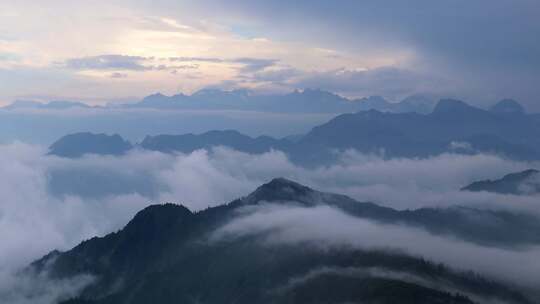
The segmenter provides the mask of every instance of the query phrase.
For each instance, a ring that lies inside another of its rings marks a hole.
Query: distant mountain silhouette
[[[24,109],[51,109],[58,110],[74,108],[90,108],[90,106],[84,103],[79,102],[67,101],[51,101],[47,103],[43,103],[35,101],[25,100],[18,100],[2,108],[7,110]]]
[[[224,225],[237,218],[240,212],[264,203],[286,204],[291,201],[307,208],[323,205],[329,205],[355,217],[366,218],[385,223],[398,223],[425,227],[425,219],[432,219],[431,225],[441,233],[461,231],[469,235],[470,230],[487,230],[481,234],[494,240],[499,239],[496,232],[489,230],[482,210],[478,216],[457,216],[454,210],[434,209],[422,209],[415,211],[398,211],[368,203],[360,203],[345,196],[319,192],[281,177],[263,185],[251,194],[230,203],[195,213],[182,206],[169,204],[151,206],[141,211],[121,230],[101,238],[93,238],[66,252],[55,251],[34,263],[26,272],[46,275],[53,279],[67,278],[81,274],[93,274],[98,280],[85,288],[78,298],[63,302],[63,304],[146,303],[188,303],[195,301],[210,303],[439,303],[473,303],[465,294],[508,303],[531,303],[521,294],[501,284],[483,279],[479,276],[455,271],[444,266],[394,251],[353,249],[348,247],[324,250],[304,243],[296,245],[269,245],[264,242],[264,235],[212,240],[212,235]],[[487,216],[502,219],[501,232],[508,217],[489,212]],[[526,233],[538,235],[540,230],[531,229]],[[350,275],[351,271],[358,271],[356,275]]]
[[[414,95],[408,97],[397,103],[393,103],[388,101],[382,97],[378,96],[373,96],[365,98],[354,100],[354,102],[358,104],[360,111],[376,110],[381,112],[402,113],[416,112],[417,113],[426,114],[432,112],[435,105],[435,101],[427,96],[419,95]]]
[[[379,96],[374,96],[351,100],[330,92],[314,89],[296,90],[290,93],[281,95],[259,95],[246,90],[237,90],[227,91],[216,89],[203,89],[191,95],[180,94],[171,96],[167,96],[158,93],[146,97],[138,103],[122,105],[123,107],[134,108],[172,109],[201,110],[241,110],[284,113],[347,113],[373,109],[386,112],[410,112],[429,113],[433,107],[434,102],[427,97],[418,95],[409,97],[401,102],[395,103],[390,102]]]
[[[522,105],[521,105],[517,102],[515,100],[509,99],[504,99],[494,105],[490,108],[490,111],[495,113],[502,114],[508,114],[521,115],[525,114],[525,110]]]
[[[477,192],[482,191],[506,194],[513,194],[517,195],[522,194],[540,194],[540,171],[534,169],[530,169],[521,172],[508,174],[500,179],[479,181],[473,183],[463,188],[464,191],[472,191]]]
[[[457,100],[445,99],[438,103],[432,113],[425,115],[414,113],[384,113],[373,110],[340,115],[325,124],[315,127],[297,142],[291,154],[294,160],[301,163],[316,164],[327,161],[335,156],[334,150],[354,149],[361,152],[383,154],[387,157],[424,157],[452,151],[463,153],[497,153],[513,159],[527,160],[540,159],[540,125],[535,115],[506,115],[480,109]],[[470,151],[454,151],[454,143],[466,143]]]
[[[99,134],[95,134],[86,132],[84,133],[78,133],[67,135],[63,137],[51,145],[49,149],[49,154],[64,157],[75,158],[80,157],[86,154],[111,155],[121,155],[132,149],[132,145],[117,134],[113,135]]]
[[[147,150],[168,153],[180,152],[185,153],[190,153],[196,150],[203,149],[210,149],[218,146],[222,146],[248,153],[261,153],[268,152],[272,150],[280,150],[287,151],[294,142],[288,139],[276,139],[266,136],[261,136],[254,138],[245,135],[233,130],[226,130],[222,131],[211,131],[200,134],[167,135],[147,136],[137,147]],[[76,158],[86,154],[111,155],[122,155],[131,149],[135,147],[118,135],[109,136],[104,134],[95,134],[86,132],[84,133],[77,133],[64,136],[51,145],[49,149],[49,154],[65,157]]]
[[[74,108],[128,108],[176,110],[235,110],[286,113],[326,113],[335,114],[374,110],[393,113],[411,113],[430,114],[437,105],[435,98],[428,95],[417,94],[409,96],[398,102],[391,102],[380,96],[372,96],[354,99],[346,98],[336,94],[318,89],[312,89],[296,90],[287,94],[257,94],[248,90],[240,89],[230,91],[218,89],[206,88],[189,95],[181,93],[170,96],[158,93],[147,96],[138,102],[122,104],[110,104],[104,107],[90,106],[82,102],[66,101],[51,101],[46,103],[29,100],[18,100],[2,108],[7,110],[20,109],[54,109],[58,110]],[[493,113],[501,115],[514,115],[525,114],[525,108],[513,99],[504,99],[493,105],[488,110]]]
[[[427,114],[432,112],[436,104],[436,99],[425,95],[414,95],[407,97],[397,104],[397,109],[392,112],[415,112],[423,114]]]
[[[240,151],[250,153],[261,153],[268,152],[273,149],[278,150],[285,150],[293,143],[285,139],[279,140],[266,136],[262,136],[255,138],[250,137],[233,130],[227,130],[223,131],[211,131],[198,135],[191,134],[179,135],[168,135],[148,136],[142,141],[140,145],[143,149],[164,152],[178,152],[189,153],[201,149],[209,149],[216,146],[225,146]]]
[[[432,113],[426,115],[412,112],[404,113],[394,113],[371,110],[339,115],[328,122],[316,127],[304,135],[281,139],[264,136],[253,138],[232,130],[212,131],[201,134],[167,135],[147,136],[139,146],[144,149],[169,153],[176,151],[186,153],[199,149],[207,149],[217,146],[224,146],[248,153],[263,153],[272,149],[284,151],[297,164],[308,166],[318,166],[334,162],[338,156],[337,152],[352,149],[364,153],[380,154],[387,158],[400,157],[428,157],[447,152],[471,154],[478,153],[494,153],[516,160],[540,160],[540,118],[535,115],[522,114],[509,116],[507,111],[500,112],[476,108],[458,100],[444,99],[437,104]],[[94,145],[77,145],[73,148],[80,155],[94,152],[84,150]],[[54,144],[51,148],[51,154],[64,155],[55,151],[58,145]],[[63,141],[63,146],[66,150],[70,141]],[[124,152],[111,147],[111,154],[115,151]],[[71,135],[72,144],[75,137]]]
[[[36,101],[28,100],[17,100],[12,103],[8,105],[3,107],[3,109],[7,109],[10,110],[14,109],[33,108],[39,108],[43,106],[45,104]]]
[[[133,108],[144,108],[167,109],[173,109],[178,108],[182,106],[183,102],[188,101],[188,96],[181,94],[176,95],[172,96],[167,96],[160,93],[156,93],[143,98],[140,102],[131,104],[120,105],[120,107]]]

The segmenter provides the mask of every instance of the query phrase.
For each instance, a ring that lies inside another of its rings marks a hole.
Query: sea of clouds
[[[0,174],[3,178],[0,187],[0,238],[2,242],[0,253],[0,294],[13,284],[13,273],[54,249],[67,250],[85,239],[106,234],[120,229],[141,209],[152,204],[167,202],[181,203],[194,211],[225,203],[248,194],[262,184],[276,177],[285,177],[319,190],[346,194],[360,201],[369,201],[399,209],[406,209],[433,206],[465,205],[479,208],[502,209],[514,212],[539,213],[538,197],[463,192],[458,189],[476,180],[498,178],[508,173],[531,168],[539,168],[538,164],[511,161],[495,155],[468,155],[446,154],[424,159],[385,159],[375,155],[365,155],[350,151],[345,152],[335,165],[311,169],[295,166],[281,151],[252,155],[220,147],[208,151],[202,150],[187,154],[169,154],[135,150],[122,157],[89,155],[79,159],[68,159],[47,155],[45,147],[18,143],[0,146]],[[314,210],[275,208],[254,213],[227,227],[229,232],[241,233],[250,221],[266,223],[260,229],[269,229],[274,225],[282,225],[286,230],[274,240],[295,241],[299,239],[328,241],[333,240],[369,247],[390,244],[397,248],[460,268],[476,270],[488,274],[513,280],[521,276],[524,284],[529,285],[536,280],[540,282],[540,264],[536,262],[540,252],[538,248],[514,250],[489,248],[434,236],[421,230],[384,226],[348,217],[330,208],[322,207]],[[325,235],[321,235],[316,224],[322,221],[334,223]],[[364,237],[352,239],[351,234],[361,233]],[[493,266],[505,264],[519,266],[515,268]],[[300,221],[315,216],[319,221]],[[413,248],[409,244],[420,244]]]

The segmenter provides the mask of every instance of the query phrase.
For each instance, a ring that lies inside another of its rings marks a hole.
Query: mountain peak
[[[191,216],[193,214],[186,206],[169,203],[165,203],[167,204],[153,205],[149,206],[138,212],[132,220],[127,225],[136,225],[142,222],[147,222],[151,220],[162,225],[169,225],[171,220],[177,221],[179,219]]]
[[[141,100],[141,102],[150,101],[156,100],[167,99],[170,97],[158,92],[156,93],[152,94],[145,97]]]
[[[453,99],[441,99],[434,108],[433,113],[445,113],[456,112],[469,111],[477,108],[475,108],[464,102],[459,100]]]
[[[520,104],[516,101],[512,99],[503,99],[491,107],[490,110],[491,112],[503,114],[524,114],[525,110],[521,104]]]
[[[261,185],[261,187],[271,187],[275,189],[275,188],[288,187],[292,187],[309,188],[298,183],[283,177],[278,177],[273,179],[269,182],[265,184]]]
[[[147,97],[150,98],[158,98],[167,97],[167,96],[159,92],[156,92],[156,93],[148,95]]]
[[[297,201],[301,202],[307,197],[312,196],[316,191],[306,186],[282,177],[275,178],[267,183],[262,185],[245,198],[247,204],[256,204],[261,201]]]
[[[148,241],[153,239],[166,237],[167,233],[171,231],[170,229],[177,224],[183,224],[194,215],[186,206],[169,203],[149,206],[138,212],[135,216],[126,226],[124,230],[131,240],[144,240]]]
[[[424,114],[428,114],[432,112],[435,106],[435,101],[433,97],[426,96],[426,95],[417,94],[413,95],[407,97],[397,104],[398,110],[400,112],[415,112]]]

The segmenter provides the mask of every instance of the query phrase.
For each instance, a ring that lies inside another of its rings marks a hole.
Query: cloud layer
[[[536,262],[540,251],[540,247],[529,248],[525,251],[517,251],[485,247],[447,238],[432,235],[422,230],[396,225],[383,225],[350,216],[340,211],[327,206],[308,208],[292,205],[273,205],[269,204],[248,209],[236,219],[226,225],[216,232],[213,237],[214,241],[229,237],[239,237],[251,235],[264,235],[266,244],[270,246],[278,244],[304,244],[322,249],[350,247],[371,250],[397,250],[416,256],[424,257],[429,260],[446,264],[463,271],[470,270],[513,284],[521,284],[528,288],[535,289],[540,278],[540,263]]]
[[[528,196],[517,197],[493,194],[459,192],[459,188],[475,180],[499,177],[507,173],[534,167],[539,164],[513,162],[491,155],[472,156],[447,154],[427,159],[401,159],[385,160],[377,156],[360,154],[350,151],[342,155],[340,163],[329,167],[307,169],[294,166],[283,153],[276,151],[258,155],[251,155],[224,148],[173,155],[144,151],[134,151],[122,157],[87,156],[76,160],[46,156],[43,147],[17,143],[0,146],[0,174],[6,177],[0,187],[0,194],[3,198],[0,208],[0,238],[3,242],[0,254],[0,274],[5,278],[10,278],[13,272],[54,249],[66,250],[83,240],[98,235],[103,235],[121,228],[137,211],[153,203],[171,202],[182,203],[192,210],[199,210],[227,202],[247,194],[263,183],[280,176],[292,179],[319,190],[347,194],[361,201],[370,201],[400,209],[434,206],[465,205],[480,208],[503,209],[515,212],[538,213],[538,197]],[[496,276],[508,273],[508,278],[516,278],[523,269],[528,283],[539,278],[533,274],[538,249],[533,248],[519,252],[479,246],[433,236],[426,232],[389,226],[379,226],[369,222],[353,219],[327,207],[318,209],[280,208],[260,209],[226,228],[228,232],[241,233],[254,222],[260,223],[258,230],[280,226],[284,229],[275,236],[279,241],[322,240],[334,239],[336,245],[350,242],[359,246],[382,247],[389,245],[463,268],[471,268]],[[510,265],[522,265],[529,269],[488,267],[496,260],[505,260]],[[325,231],[321,231],[317,221],[310,220],[321,217],[334,219]],[[355,243],[352,234],[365,235]],[[444,256],[449,251],[458,253],[452,256]],[[406,244],[415,244],[412,249]]]
[[[537,209],[535,197],[519,197],[482,193],[464,193],[456,190],[475,180],[496,177],[535,165],[524,163],[517,163],[487,155],[467,156],[450,154],[423,160],[406,159],[384,160],[376,156],[368,156],[350,152],[343,156],[340,164],[325,168],[307,169],[294,166],[283,153],[276,151],[258,155],[251,155],[219,147],[210,152],[201,150],[188,154],[169,155],[156,152],[136,151],[122,157],[107,157],[89,156],[76,160],[45,156],[43,147],[20,144],[0,146],[2,176],[10,176],[0,187],[0,192],[5,199],[0,206],[0,229],[5,246],[2,252],[2,260],[16,259],[5,265],[22,264],[54,248],[65,249],[85,238],[106,233],[123,226],[136,211],[151,203],[168,202],[182,203],[194,211],[227,202],[247,194],[274,177],[286,177],[320,190],[347,194],[361,201],[372,201],[399,209],[416,208],[423,206],[446,206],[456,204],[490,208],[505,208],[530,212]],[[27,240],[32,240],[32,248],[27,246]],[[94,185],[87,190],[84,185]]]

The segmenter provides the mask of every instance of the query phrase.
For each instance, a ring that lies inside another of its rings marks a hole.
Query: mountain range
[[[7,110],[26,109],[44,109],[61,110],[75,108],[82,108],[87,109],[92,107],[82,102],[66,101],[52,101],[44,103],[36,101],[28,100],[17,100],[12,103],[2,108]]]
[[[354,150],[364,153],[381,155],[388,158],[399,157],[427,157],[449,152],[466,154],[491,153],[518,160],[536,160],[540,159],[540,116],[533,114],[526,114],[517,102],[505,99],[488,110],[475,107],[458,100],[444,99],[439,102],[430,114],[408,113],[394,113],[371,110],[339,115],[326,123],[315,127],[304,135],[278,139],[267,136],[253,138],[231,130],[206,132],[201,134],[167,135],[148,136],[139,144],[133,146],[139,148],[169,153],[174,152],[188,153],[198,149],[206,149],[216,146],[224,146],[248,153],[262,153],[273,149],[284,151],[294,163],[307,166],[317,166],[335,162],[339,157],[339,152]],[[79,156],[89,153],[117,154],[117,147],[130,147],[119,136],[115,136],[115,143],[108,152],[106,148],[96,151],[87,150],[92,144],[82,145],[84,141],[92,136],[87,133],[69,135],[59,140],[51,146],[50,153],[55,155],[71,157],[62,150],[73,150],[72,156]],[[104,142],[104,135],[97,135],[96,142]],[[120,148],[120,153],[126,152]]]
[[[523,230],[513,236],[529,235],[534,242],[540,241],[538,221],[525,218],[514,218],[506,213],[476,210],[468,208],[424,209],[400,211],[354,200],[345,196],[320,192],[283,178],[279,178],[261,186],[249,195],[226,204],[194,213],[181,205],[153,205],[141,211],[121,230],[103,237],[92,238],[65,252],[54,251],[33,263],[24,274],[46,276],[52,280],[64,280],[81,275],[89,275],[96,279],[84,288],[78,297],[64,300],[63,304],[148,303],[357,303],[474,303],[478,301],[513,303],[533,303],[518,290],[469,272],[462,272],[402,252],[390,250],[361,249],[347,246],[322,248],[315,243],[273,244],[267,242],[270,231],[252,234],[224,237],[220,232],[243,216],[271,204],[280,207],[293,206],[307,210],[323,206],[359,219],[365,219],[382,224],[397,224],[428,229],[433,233],[497,244],[516,224]],[[501,223],[494,232],[488,218]]]
[[[388,112],[408,112],[429,113],[433,108],[436,100],[426,95],[416,95],[410,96],[399,102],[390,102],[379,96],[374,96],[356,99],[349,99],[330,92],[314,89],[297,90],[287,94],[260,95],[247,90],[237,90],[227,91],[216,89],[203,89],[190,95],[180,94],[169,96],[158,93],[147,96],[137,103],[115,104],[110,104],[102,108],[181,110],[234,110],[285,113],[346,113],[372,109]],[[35,101],[18,100],[3,108],[7,110],[22,109],[46,109],[91,108],[84,103],[67,101],[54,101],[43,103]]]
[[[130,108],[175,109],[204,110],[239,110],[284,113],[346,113],[372,109],[393,112],[412,112],[427,113],[431,111],[434,105],[434,100],[426,96],[420,95],[411,96],[398,103],[390,102],[379,96],[373,96],[357,99],[349,99],[330,92],[314,89],[297,90],[291,93],[280,95],[258,95],[246,90],[225,91],[216,89],[203,89],[191,95],[180,94],[169,96],[157,93],[146,97],[138,103],[120,105],[119,107]]]
[[[273,149],[278,150],[285,150],[295,142],[287,138],[281,139],[277,139],[267,136],[261,136],[254,138],[245,135],[233,130],[225,130],[223,131],[211,131],[196,135],[192,134],[176,135],[166,135],[148,136],[140,143],[140,147],[147,150],[157,151],[169,153],[174,152],[178,152],[189,153],[201,149],[209,149],[216,146],[225,146],[240,151],[250,153],[261,153],[268,152]]]

